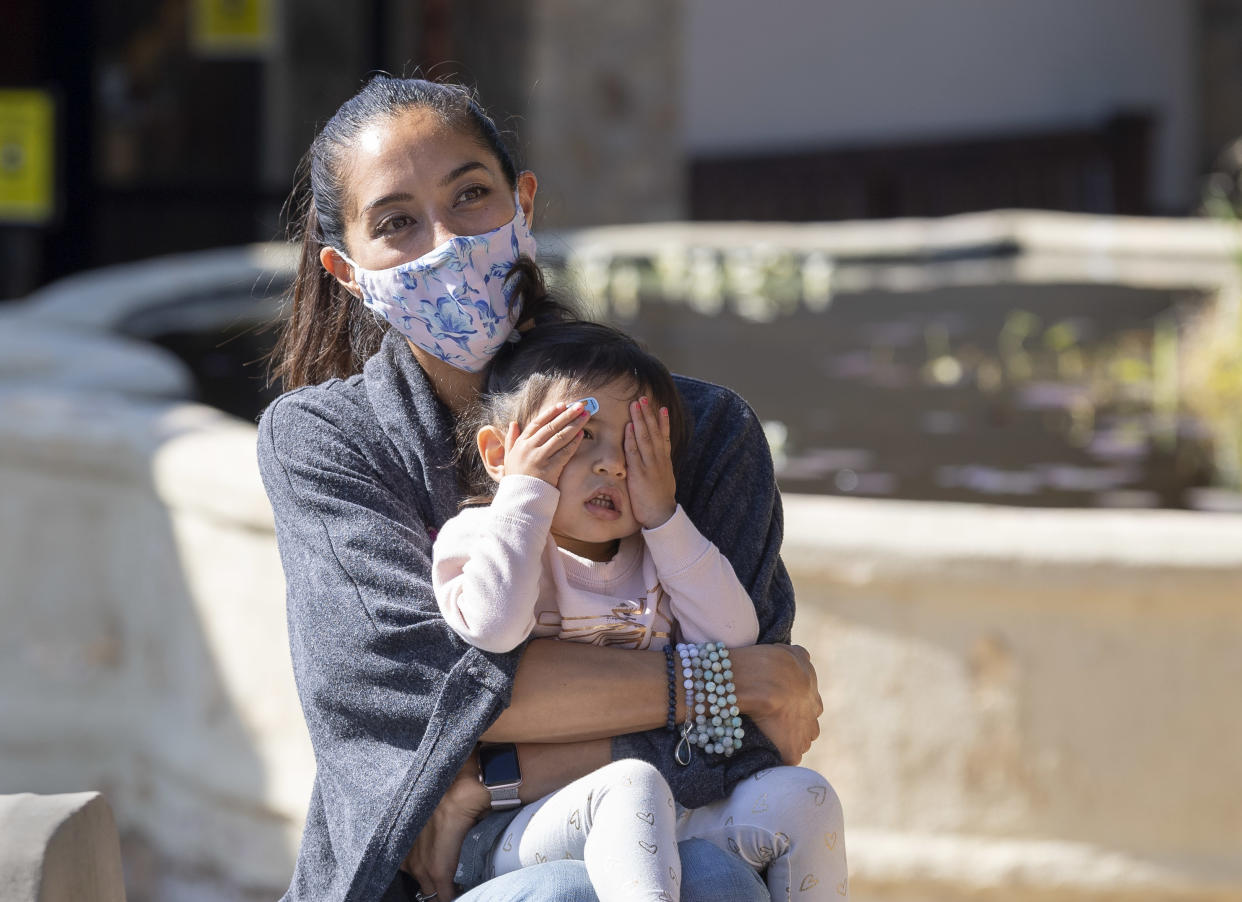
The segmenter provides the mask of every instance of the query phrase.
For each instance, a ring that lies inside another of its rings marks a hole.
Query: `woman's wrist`
[[[476,819],[480,818],[490,810],[490,795],[480,779],[480,771],[477,751],[472,751],[445,795],[444,799]]]
[[[779,689],[779,678],[773,679],[781,670],[786,663],[785,656],[777,645],[754,645],[729,649],[733,664],[735,692],[738,707],[742,713],[754,719],[771,713],[773,700]]]
[[[691,746],[697,746],[707,753],[729,757],[741,748],[745,732],[737,697],[730,653],[724,642],[709,641],[702,643],[678,643],[677,648],[683,676],[687,713],[674,754],[675,761],[684,766],[690,762]]]

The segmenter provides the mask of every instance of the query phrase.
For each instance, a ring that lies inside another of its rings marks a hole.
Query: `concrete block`
[[[8,902],[126,902],[117,829],[108,803],[98,791],[54,795],[18,794],[0,796],[0,897]]]

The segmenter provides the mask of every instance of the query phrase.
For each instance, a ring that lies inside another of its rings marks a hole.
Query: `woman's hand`
[[[815,670],[805,649],[801,647],[769,644],[730,649],[735,676],[734,681],[741,708],[777,748],[785,765],[797,765],[819,734],[818,718],[823,711]]]
[[[669,416],[667,408],[661,407],[658,416],[645,396],[630,404],[631,421],[626,426],[624,441],[627,486],[632,511],[635,518],[642,527],[652,529],[665,524],[676,510],[675,492],[676,486],[672,461]]]
[[[454,877],[464,838],[477,821],[489,809],[489,795],[479,782],[477,756],[472,752],[416,839],[403,864],[404,869],[414,875],[424,895],[437,894],[437,902],[450,902],[457,894]]]
[[[566,465],[581,444],[584,426],[589,416],[580,400],[569,404],[559,402],[544,410],[522,429],[514,422],[510,422],[505,440],[504,475],[526,475],[538,478],[555,487]]]

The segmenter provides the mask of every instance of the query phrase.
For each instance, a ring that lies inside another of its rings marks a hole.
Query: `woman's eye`
[[[593,434],[591,430],[584,428],[583,433],[584,439],[593,439]]]
[[[411,224],[413,220],[409,217],[405,215],[395,215],[382,220],[378,225],[376,230],[377,234],[388,234],[404,228]]]
[[[487,187],[480,185],[474,185],[463,190],[458,196],[458,203],[464,203],[480,199],[486,196],[490,192]]]

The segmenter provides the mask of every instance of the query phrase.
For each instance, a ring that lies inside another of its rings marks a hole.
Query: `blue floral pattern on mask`
[[[515,215],[509,223],[487,234],[454,238],[413,261],[383,270],[366,270],[338,251],[355,270],[355,278],[362,291],[364,304],[381,316],[418,347],[456,368],[469,372],[479,372],[511,334],[521,310],[515,309],[515,290],[505,280],[520,256],[534,258],[537,247],[515,193]]]

